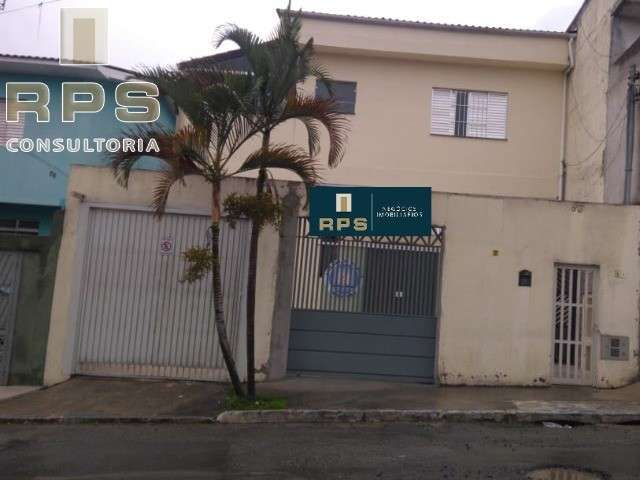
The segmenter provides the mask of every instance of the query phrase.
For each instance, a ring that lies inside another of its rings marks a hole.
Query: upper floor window
[[[0,219],[0,233],[19,234],[38,235],[40,223],[36,220],[14,219]]]
[[[316,81],[316,90],[315,95],[317,99],[324,99],[333,98],[336,103],[337,103],[339,112],[345,114],[355,114],[356,90],[357,82],[341,81],[328,81],[332,90],[331,94],[324,82]]]
[[[5,98],[0,98],[0,148],[5,148],[7,140],[11,138],[22,138],[24,133],[24,115],[20,114],[18,122],[6,122],[6,108],[7,106]]]
[[[433,88],[431,110],[431,134],[467,137],[497,139],[506,139],[506,124],[508,97],[507,93],[489,92]]]

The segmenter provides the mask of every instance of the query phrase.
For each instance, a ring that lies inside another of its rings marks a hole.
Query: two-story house
[[[318,239],[308,235],[303,186],[297,183],[275,182],[288,211],[279,231],[267,228],[261,233],[256,316],[256,365],[262,378],[278,378],[286,374],[326,374],[447,384],[522,385],[574,384],[615,387],[637,378],[639,267],[637,257],[639,210],[633,207],[556,201],[574,188],[566,169],[588,144],[575,137],[576,108],[570,102],[580,58],[575,49],[575,32],[546,32],[436,24],[302,12],[302,40],[313,37],[318,59],[333,76],[335,97],[351,125],[345,157],[339,167],[322,172],[327,185],[432,186],[432,235],[420,237]],[[151,376],[211,380],[225,380],[224,366],[210,322],[208,282],[196,287],[179,283],[184,247],[204,243],[212,200],[206,183],[193,179],[170,194],[168,215],[156,222],[148,208],[154,179],[151,172],[139,172],[126,190],[112,188],[112,173],[106,168],[75,166],[71,173],[45,373],[45,383],[58,383],[73,374]],[[242,374],[244,358],[244,279],[247,238],[245,227],[223,233],[225,255],[222,261],[230,309],[227,326]],[[306,129],[292,121],[273,132],[272,141],[307,145]],[[237,51],[188,61],[192,64],[215,62],[240,71],[247,64]],[[251,177],[226,181],[222,193],[254,191]],[[322,98],[328,92],[311,80],[303,89]],[[260,144],[258,139],[235,156],[237,161]],[[101,295],[105,284],[111,287],[109,296]]]
[[[116,85],[130,77],[132,72],[114,66],[61,65],[57,59],[0,54],[0,288],[0,385],[7,383],[40,384],[42,380],[51,304],[69,173],[72,165],[106,165],[106,144],[97,145],[94,140],[116,138],[122,135],[125,125],[114,118],[116,103],[114,95]],[[49,87],[49,122],[37,121],[34,114],[21,114],[18,122],[6,122],[6,86],[8,82],[43,82]],[[61,86],[63,82],[97,82],[104,88],[106,105],[99,113],[79,114],[76,122],[62,122]],[[165,104],[159,121],[167,127],[174,126],[174,114]],[[151,168],[155,165],[151,160],[147,165]]]
[[[430,185],[435,191],[546,198],[558,198],[563,144],[563,112],[565,72],[569,64],[569,41],[574,35],[568,33],[450,25],[306,12],[302,12],[304,40],[313,37],[319,63],[325,66],[335,81],[334,92],[349,117],[351,126],[346,158],[338,168],[323,172],[324,182],[332,184],[387,185]],[[240,53],[233,51],[193,60],[190,64],[211,61],[242,68]],[[304,130],[293,125],[280,128],[278,140],[304,143]],[[322,87],[312,82],[305,86],[309,93],[323,95]]]

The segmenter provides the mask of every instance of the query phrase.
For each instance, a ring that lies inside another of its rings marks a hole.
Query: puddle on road
[[[530,472],[527,477],[528,480],[602,480],[605,478],[601,475],[593,472],[588,472],[565,468],[546,468],[544,469],[540,469]]]

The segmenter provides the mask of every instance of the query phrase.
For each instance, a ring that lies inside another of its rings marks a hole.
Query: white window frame
[[[39,234],[40,222],[39,220],[22,219],[18,218],[14,218],[10,219],[0,219],[1,221],[6,222],[10,222],[14,223],[10,226],[5,226],[0,224],[0,233],[5,234],[20,234],[37,235]],[[37,226],[33,227],[24,225],[25,222],[36,222]]]
[[[431,108],[431,134],[467,138],[477,138],[493,140],[508,140],[507,132],[509,101],[508,93],[476,90],[458,89],[436,87],[432,89]],[[459,97],[464,97],[464,106],[459,105]]]
[[[6,122],[6,111],[7,105],[6,98],[0,97],[0,148],[6,148],[6,142],[11,138],[16,138],[20,139],[24,138],[25,122],[25,115],[20,113],[18,122]]]

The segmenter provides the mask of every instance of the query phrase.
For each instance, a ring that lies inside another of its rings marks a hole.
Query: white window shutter
[[[487,111],[486,130],[485,138],[506,139],[506,125],[507,119],[508,97],[507,93],[488,93]]]
[[[432,90],[431,115],[431,133],[442,135],[454,135],[456,102],[455,101],[455,91],[450,89],[434,88]]]
[[[0,148],[5,148],[7,141],[12,138],[23,138],[24,132],[24,114],[20,114],[18,122],[6,122],[6,99],[0,99]]]
[[[480,92],[472,91],[468,93],[468,100],[467,121],[466,136],[471,137],[486,137],[488,110],[488,92]]]

